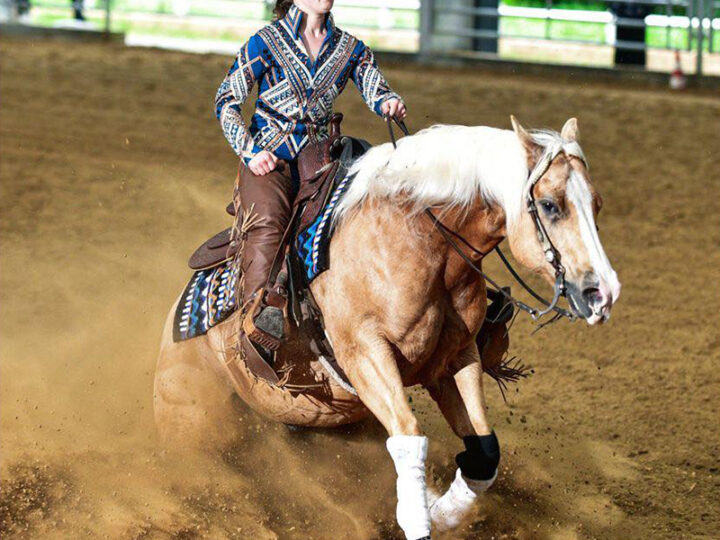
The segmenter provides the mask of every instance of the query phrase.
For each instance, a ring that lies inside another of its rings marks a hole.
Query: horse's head
[[[570,306],[576,314],[591,324],[607,321],[612,306],[619,297],[621,286],[599,240],[596,218],[602,204],[602,200],[590,181],[587,164],[578,144],[579,134],[576,119],[571,119],[566,122],[560,134],[549,132],[528,132],[511,116],[513,128],[524,150],[530,175],[524,196],[522,210],[507,232],[512,253],[520,263],[555,284],[556,270],[552,263],[553,254],[548,252],[548,248],[553,247],[559,256],[559,261],[564,273],[566,292]],[[536,208],[540,224],[535,222],[531,207]],[[548,240],[543,244],[544,234]]]

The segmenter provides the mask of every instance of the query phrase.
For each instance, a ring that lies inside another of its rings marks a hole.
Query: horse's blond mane
[[[504,208],[509,223],[514,221],[521,209],[523,188],[528,172],[525,152],[514,132],[487,127],[474,127],[451,125],[436,125],[399,140],[397,150],[389,143],[373,147],[351,167],[351,174],[357,174],[351,186],[336,209],[334,219],[339,221],[370,198],[390,198],[401,203],[409,203],[417,212],[432,206],[447,208],[467,208],[480,197],[489,203],[498,203]],[[538,143],[544,146],[559,135],[549,131],[533,134]]]
[[[522,208],[523,188],[529,173],[524,149],[513,131],[482,126],[474,127],[455,125],[435,125],[399,140],[397,150],[389,143],[373,147],[351,167],[350,173],[357,176],[336,209],[333,218],[337,223],[369,198],[391,198],[401,203],[409,203],[416,213],[427,207],[468,208],[480,196],[488,203],[497,203],[503,207],[509,226],[517,218]],[[566,143],[558,132],[551,130],[533,130],[531,135],[535,143],[546,149],[556,143]]]

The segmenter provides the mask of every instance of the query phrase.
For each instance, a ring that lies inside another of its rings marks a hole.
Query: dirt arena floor
[[[152,378],[165,313],[190,275],[184,261],[197,244],[229,222],[222,209],[230,196],[237,163],[213,116],[212,97],[232,59],[98,45],[4,40],[2,47],[1,98],[0,278],[2,379],[0,403],[2,449],[0,527],[3,538],[103,538],[382,539],[401,538],[394,522],[394,470],[384,448],[385,434],[374,420],[337,432],[295,433],[237,409],[246,434],[219,456],[202,457],[164,450],[155,437],[152,414]],[[387,66],[386,74],[407,101],[412,129],[439,122],[507,126],[512,112],[527,126],[560,128],[566,118],[577,115],[594,179],[606,202],[599,224],[605,247],[625,287],[609,325],[560,324],[531,337],[532,324],[521,317],[512,332],[512,351],[536,370],[504,404],[498,391],[489,386],[490,410],[504,451],[499,479],[470,524],[446,538],[482,539],[577,538],[647,539],[716,538],[720,529],[719,363],[720,248],[720,98],[716,95],[649,90],[462,71]],[[454,471],[453,457],[461,448],[425,393],[413,389],[412,398],[430,442],[429,472],[432,485],[445,489]],[[384,125],[370,114],[351,85],[337,107],[347,115],[346,131],[384,142]],[[487,267],[503,277],[494,260]]]

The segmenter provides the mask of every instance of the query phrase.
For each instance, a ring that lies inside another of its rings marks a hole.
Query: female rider
[[[282,338],[283,317],[276,300],[253,302],[266,284],[272,263],[290,216],[293,199],[298,187],[297,155],[307,143],[309,129],[322,134],[332,112],[333,103],[349,79],[353,80],[367,105],[377,114],[404,119],[407,111],[399,95],[393,92],[376,65],[372,51],[361,41],[335,27],[331,13],[333,0],[277,0],[274,11],[276,19],[252,36],[241,49],[217,93],[215,103],[217,116],[227,139],[241,159],[238,189],[243,208],[252,210],[259,218],[247,233],[244,244],[241,265],[244,281],[241,294],[243,305],[257,306],[246,314],[260,331],[247,336],[258,344],[268,345],[267,338],[276,340],[275,347]],[[241,108],[255,83],[259,86],[255,112],[248,131],[241,115]]]

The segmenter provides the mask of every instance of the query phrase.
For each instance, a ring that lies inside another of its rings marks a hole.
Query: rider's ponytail
[[[276,20],[282,19],[286,16],[289,9],[293,4],[293,0],[276,0],[274,9],[273,10]]]

